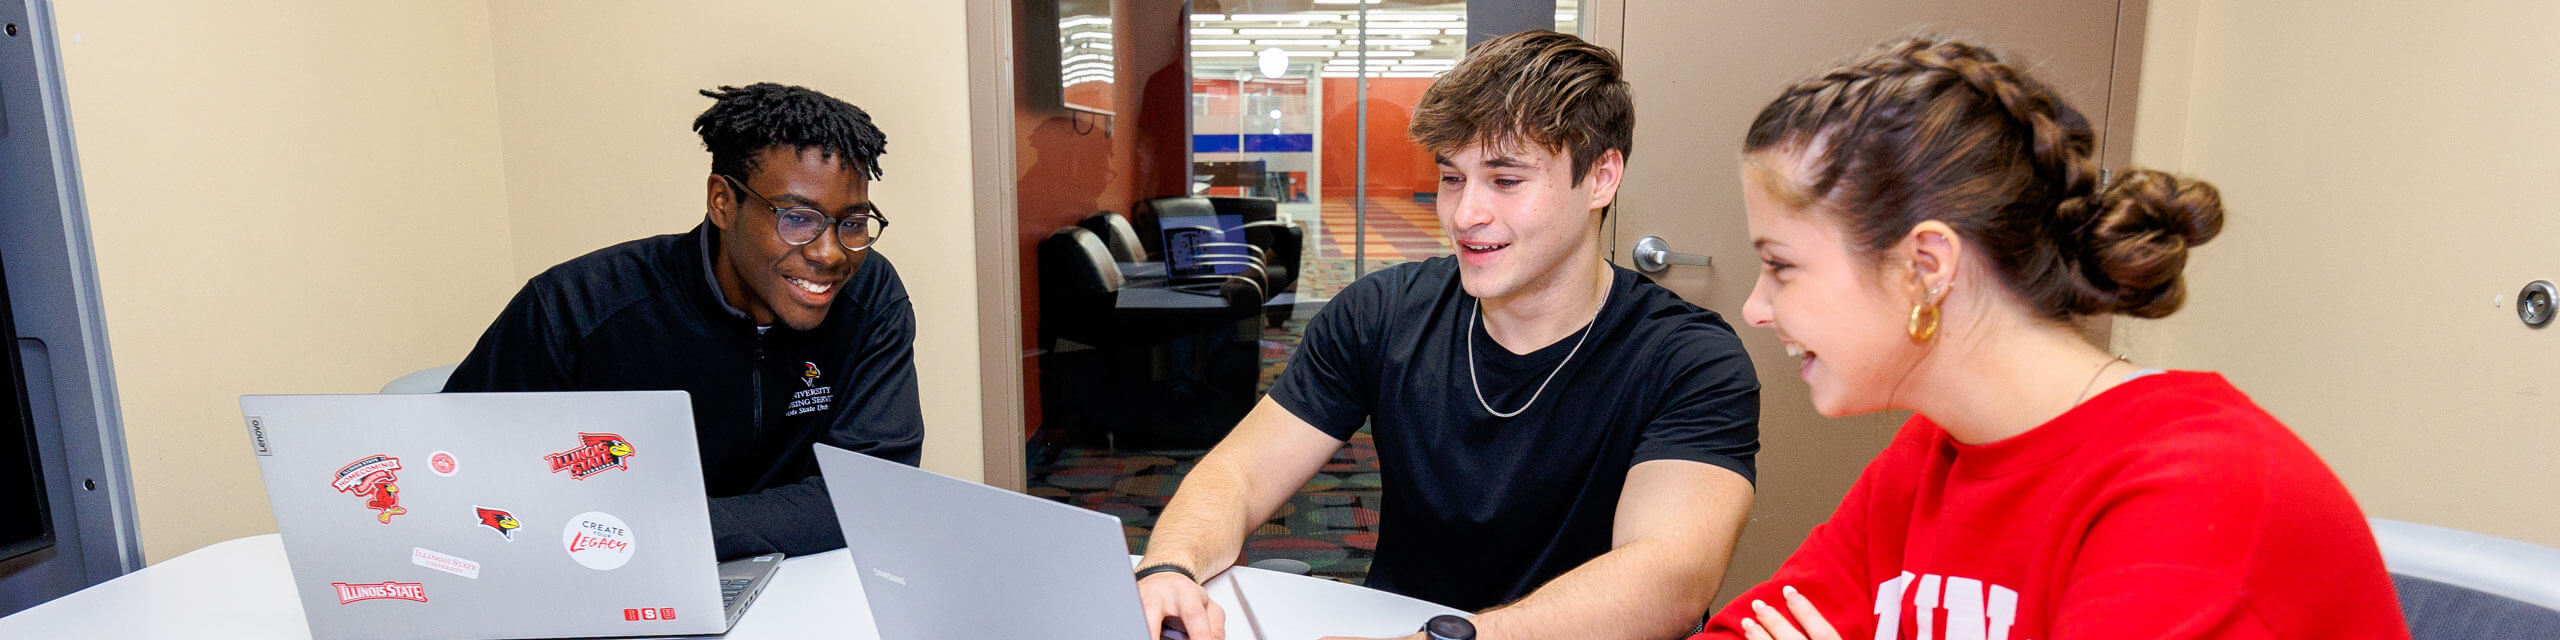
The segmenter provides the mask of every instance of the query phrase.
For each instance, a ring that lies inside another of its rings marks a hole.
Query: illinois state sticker
[[[568,472],[572,478],[582,480],[608,470],[627,468],[626,459],[635,455],[635,449],[630,442],[617,434],[607,433],[583,433],[579,434],[580,443],[576,447],[544,456],[553,473]]]

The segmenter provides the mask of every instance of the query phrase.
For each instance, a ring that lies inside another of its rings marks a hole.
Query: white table
[[[309,638],[278,535],[267,534],[220,542],[1,619],[0,638],[176,638],[229,639]],[[1412,633],[1424,619],[1454,610],[1405,597],[1333,581],[1240,567],[1209,581],[1211,598],[1227,610],[1228,639],[1257,640],[1256,625],[1273,640],[1311,640],[1329,634],[1388,637]],[[738,639],[823,637],[875,640],[872,616],[848,553],[839,550],[789,560],[726,638]],[[1239,593],[1253,608],[1239,608]]]

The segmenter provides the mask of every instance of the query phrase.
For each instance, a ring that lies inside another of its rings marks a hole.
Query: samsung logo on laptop
[[[902,586],[906,585],[907,581],[903,578],[876,568],[870,570],[872,574]]]

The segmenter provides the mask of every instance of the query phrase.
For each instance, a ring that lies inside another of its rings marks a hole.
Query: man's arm
[[[1481,639],[1548,638],[1661,638],[1679,635],[1698,623],[1715,595],[1754,497],[1751,483],[1731,470],[1700,462],[1667,459],[1642,462],[1631,468],[1615,514],[1612,550],[1558,577],[1517,602],[1485,612],[1475,619]]]
[[[560,326],[540,290],[542,286],[539,280],[526,285],[514,296],[448,378],[442,392],[545,391],[567,390],[569,386],[568,372],[574,358],[563,337],[569,330]]]
[[[1231,567],[1240,555],[1245,535],[1271,515],[1318,471],[1343,444],[1265,396],[1230,434],[1220,441],[1188,474],[1153,528],[1141,567],[1168,564],[1182,567],[1202,581]],[[1141,583],[1141,593],[1152,635],[1165,615],[1179,616],[1189,636],[1202,640],[1220,640],[1223,636],[1223,616],[1198,585],[1175,574],[1156,574]]]

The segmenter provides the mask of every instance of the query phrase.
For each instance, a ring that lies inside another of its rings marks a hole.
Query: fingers
[[[1200,597],[1201,609],[1201,619],[1205,620],[1207,633],[1203,635],[1202,640],[1224,640],[1224,632],[1225,616],[1222,607],[1207,598],[1204,589]],[[1185,617],[1186,625],[1193,619]]]
[[[1143,613],[1148,622],[1150,633],[1148,640],[1163,638],[1168,617],[1178,622],[1177,626],[1193,640],[1223,640],[1224,615],[1222,609],[1211,600],[1202,586],[1176,574],[1164,573],[1146,577],[1138,583]]]
[[[1754,620],[1750,618],[1744,618],[1741,622],[1746,640],[1773,640],[1770,634]]]
[[[1811,602],[1792,586],[1784,586],[1782,590],[1785,601],[1796,622],[1802,626],[1805,634],[1813,640],[1838,640],[1840,636],[1836,629],[1832,627]]]
[[[1205,591],[1198,585],[1178,575],[1169,573],[1152,575],[1138,582],[1143,614],[1149,626],[1149,634],[1146,640],[1156,640],[1165,637],[1168,616],[1177,621],[1173,627],[1182,629],[1189,637],[1204,640],[1218,640],[1218,630],[1201,610],[1204,604],[1209,606]]]
[[[1756,614],[1758,623],[1766,630],[1772,640],[1808,640],[1782,612],[1760,600],[1754,600],[1752,604],[1753,610]]]
[[[1157,600],[1142,590],[1142,609],[1144,618],[1148,625],[1148,634],[1145,640],[1155,640],[1162,637],[1164,609]]]

